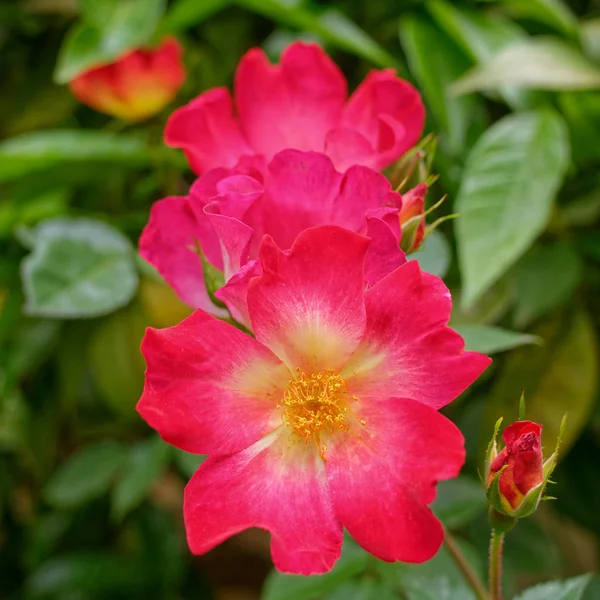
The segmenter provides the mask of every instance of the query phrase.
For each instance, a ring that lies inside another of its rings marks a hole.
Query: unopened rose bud
[[[425,219],[425,198],[427,191],[427,185],[424,183],[419,184],[402,195],[402,205],[399,215],[400,223],[402,231],[401,242],[401,246],[404,251],[408,253],[417,250],[424,239],[426,226]]]
[[[515,422],[506,428],[502,436],[506,446],[498,453],[496,447],[495,436],[488,450],[486,481],[488,498],[492,507],[501,514],[510,517],[521,518],[529,515],[535,511],[542,497],[545,487],[556,464],[558,453],[558,444],[555,452],[544,463],[541,443],[542,425],[526,420]]]
[[[113,62],[92,68],[79,75],[69,83],[69,87],[76,98],[81,102],[97,110],[130,122],[139,121],[150,117],[162,110],[167,104],[173,100],[185,79],[185,72],[182,60],[182,48],[175,38],[166,38],[157,49],[136,49],[125,54]]]

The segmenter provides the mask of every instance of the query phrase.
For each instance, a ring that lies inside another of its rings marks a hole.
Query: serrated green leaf
[[[463,279],[462,304],[468,308],[524,253],[545,227],[549,218],[554,197],[563,181],[569,162],[569,142],[565,124],[559,114],[548,109],[506,116],[487,130],[470,152],[455,207],[460,216],[455,221],[459,262]]]
[[[508,330],[493,326],[477,325],[451,325],[465,340],[465,349],[480,352],[487,354],[493,354],[509,350],[520,346],[532,344],[539,344],[543,342],[539,337],[532,335]]]
[[[161,438],[157,436],[150,439],[137,443],[129,449],[127,458],[124,465],[123,474],[113,489],[111,501],[113,516],[119,520],[136,507],[143,501],[152,485],[161,474],[166,466],[170,448]]]
[[[452,93],[463,94],[478,91],[495,90],[507,85],[542,90],[560,91],[600,89],[600,69],[590,62],[578,51],[560,40],[552,38],[531,38],[522,42],[518,42],[503,49],[485,63],[476,67],[454,82],[451,87]]]
[[[591,574],[587,574],[562,581],[554,581],[536,585],[526,590],[517,596],[514,600],[581,600],[585,591],[591,580]]]
[[[55,219],[43,223],[35,229],[33,236],[35,243],[33,252],[22,261],[22,277],[26,300],[25,310],[32,315],[68,318],[92,317],[106,314],[126,304],[132,297],[137,289],[138,279],[135,267],[133,247],[127,238],[115,229],[104,223],[87,219]]]
[[[46,501],[57,508],[72,508],[83,504],[106,493],[118,470],[123,466],[126,455],[123,446],[115,441],[104,441],[83,448],[59,467],[46,486],[43,493]]]

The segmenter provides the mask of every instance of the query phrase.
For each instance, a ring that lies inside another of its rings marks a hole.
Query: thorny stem
[[[503,600],[501,579],[502,577],[502,568],[503,548],[504,538],[505,534],[497,529],[492,529],[489,550],[489,588],[491,600]]]
[[[488,594],[483,583],[474,571],[471,566],[467,561],[456,541],[446,528],[444,531],[444,541],[447,549],[458,567],[463,574],[479,600],[489,600]]]

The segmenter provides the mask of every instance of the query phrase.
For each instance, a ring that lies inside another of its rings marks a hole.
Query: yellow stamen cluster
[[[312,437],[323,459],[327,447],[321,443],[320,436],[322,432],[333,433],[337,430],[343,432],[349,429],[348,417],[351,413],[348,403],[358,398],[349,396],[346,384],[343,378],[330,370],[323,371],[309,375],[298,369],[296,378],[291,380],[278,407],[283,409],[282,419],[285,425],[290,428],[295,435],[307,443]]]

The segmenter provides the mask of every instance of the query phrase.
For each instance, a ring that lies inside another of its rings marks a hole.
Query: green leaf
[[[32,573],[25,585],[28,599],[69,598],[89,598],[126,597],[133,594],[145,585],[145,576],[138,563],[129,556],[119,556],[113,553],[89,551],[55,557],[44,563]]]
[[[455,154],[461,154],[477,137],[483,129],[483,107],[479,98],[475,96],[456,98],[448,94],[448,85],[464,72],[471,65],[448,37],[427,19],[416,15],[410,15],[402,18],[400,25],[400,40],[407,57],[411,71],[418,83],[426,104],[439,128],[447,135],[449,150]],[[430,48],[437,48],[434,53]]]
[[[600,143],[600,92],[575,92],[558,94],[558,102],[562,113],[569,127],[574,161],[580,164],[588,162],[592,163],[597,160]]]
[[[64,165],[75,167],[95,162],[113,164],[117,166],[127,165],[140,166],[148,164],[151,158],[149,151],[142,140],[132,136],[104,131],[66,130],[47,130],[28,133],[8,139],[0,144],[0,183],[30,175],[34,172]]]
[[[537,336],[518,332],[511,331],[497,327],[482,325],[451,325],[465,340],[465,346],[467,350],[479,352],[486,354],[493,354],[513,349],[520,346],[532,344],[539,344],[543,341]]]
[[[474,63],[484,63],[489,60],[501,50],[511,44],[524,39],[527,35],[526,31],[514,23],[495,14],[490,14],[480,11],[469,10],[465,7],[453,5],[445,0],[430,0],[427,4],[428,10],[437,23],[470,58]],[[531,107],[534,100],[532,92],[504,85],[499,91],[509,105],[515,108]]]
[[[444,547],[431,560],[421,564],[396,563],[388,564],[378,561],[377,566],[385,580],[393,582],[395,586],[403,591],[402,599],[411,600],[476,600],[474,593],[468,585],[464,577]],[[468,557],[474,557],[472,549],[464,544],[469,548]]]
[[[140,344],[148,324],[136,303],[134,305],[110,315],[93,331],[86,356],[88,370],[95,387],[109,407],[120,415],[138,420],[139,416],[135,410],[135,405],[142,393],[144,382],[145,361],[140,351]]]
[[[590,59],[600,60],[600,17],[591,19],[582,22],[580,27],[581,31],[582,44],[585,52]]]
[[[443,233],[436,229],[429,233],[418,251],[408,256],[408,260],[417,260],[422,270],[437,276],[444,277],[448,270],[451,260],[451,251],[450,246]]]
[[[583,275],[583,266],[580,256],[569,243],[563,242],[534,247],[518,264],[515,270],[515,279],[517,290],[514,320],[517,326],[521,328],[558,306],[570,298],[575,288],[579,283]]]
[[[560,115],[549,109],[506,116],[485,132],[469,154],[455,207],[460,216],[455,221],[459,260],[464,284],[462,301],[465,307],[471,306],[528,248],[545,227],[549,218],[554,197],[561,185],[569,164],[569,141],[565,125]]]
[[[66,35],[58,57],[54,78],[57,83],[66,83],[85,70],[114,59],[126,51],[149,43],[152,36],[165,10],[166,0],[100,0],[87,0],[82,3],[84,21],[73,26]]]
[[[170,6],[168,11],[160,27],[160,31],[166,33],[177,33],[189,28],[197,25],[214,14],[232,4],[234,0],[204,0],[200,2],[197,0],[179,0]]]
[[[506,359],[487,400],[482,431],[491,431],[498,416],[503,415],[509,423],[517,413],[517,400],[524,390],[527,405],[527,418],[543,425],[543,446],[550,449],[555,447],[564,413],[568,412],[568,421],[561,447],[562,456],[578,437],[588,418],[594,404],[598,380],[597,366],[598,350],[593,323],[585,312],[571,308],[558,318],[540,324],[532,333],[539,335],[545,342],[543,346],[524,349],[516,349]]]
[[[173,452],[174,461],[179,470],[188,478],[192,477],[202,463],[206,460],[207,456],[194,454],[175,448],[174,447]]]
[[[452,480],[440,482],[437,487],[437,495],[432,508],[437,517],[450,529],[461,528],[486,509],[487,503],[485,492],[482,485],[478,480],[465,476],[461,476]]]
[[[569,8],[567,3],[562,0],[500,0],[501,4],[508,9],[513,17],[533,20],[547,25],[568,36],[577,39],[578,35],[578,22],[576,17]]]
[[[83,504],[106,493],[117,472],[123,465],[126,456],[123,446],[115,441],[103,441],[83,448],[59,467],[44,489],[44,498],[50,504],[58,508],[72,508]]]
[[[562,581],[554,581],[536,585],[526,590],[517,596],[514,600],[581,600],[586,589],[591,580],[591,574],[587,574]]]
[[[32,315],[68,318],[92,317],[106,314],[128,303],[137,289],[138,279],[135,267],[133,247],[127,238],[115,229],[104,223],[87,219],[56,219],[42,223],[33,233],[35,244],[33,252],[22,261],[22,277],[26,300],[25,310]]]
[[[322,37],[324,41],[356,55],[380,67],[399,67],[397,60],[392,56],[358,26],[342,13],[330,8],[320,12],[307,9],[296,0],[235,0],[236,4],[274,20],[291,26],[313,32]]]
[[[157,436],[150,439],[140,442],[129,449],[129,453],[125,463],[123,475],[114,487],[111,500],[112,504],[112,514],[118,520],[122,519],[125,515],[135,508],[143,501],[152,485],[158,478],[166,467],[170,447]]]
[[[283,574],[273,570],[266,580],[260,600],[309,600],[318,598],[336,588],[344,582],[363,572],[366,568],[370,558],[369,554],[351,542],[346,541],[340,558],[331,571],[322,575],[316,575],[309,577]]]
[[[549,38],[532,38],[511,45],[502,50],[485,63],[476,67],[454,82],[451,87],[452,93],[463,94],[475,91],[495,90],[507,85],[519,86],[529,88],[555,91],[600,89],[600,69],[590,62],[578,51],[559,39]]]

